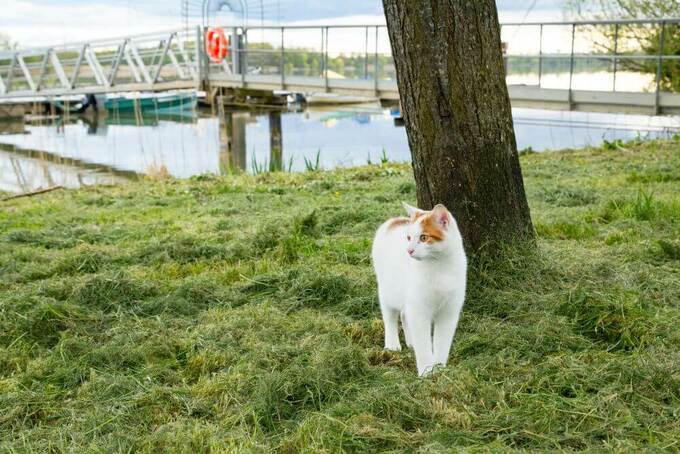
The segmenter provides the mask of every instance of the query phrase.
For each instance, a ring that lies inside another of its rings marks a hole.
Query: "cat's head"
[[[420,260],[432,260],[440,257],[449,250],[450,242],[459,238],[459,232],[454,218],[444,205],[438,204],[431,211],[422,210],[405,203],[403,204],[411,220],[407,227],[407,252],[413,259]]]

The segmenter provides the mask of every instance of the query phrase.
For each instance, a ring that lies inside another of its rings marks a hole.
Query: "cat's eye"
[[[419,238],[420,242],[426,242],[428,240],[428,236],[424,234],[419,236],[421,237]]]
[[[407,240],[410,241],[411,240],[411,236],[409,235],[407,235]]]

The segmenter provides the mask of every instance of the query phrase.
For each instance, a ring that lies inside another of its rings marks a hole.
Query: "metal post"
[[[88,55],[89,57],[88,62],[93,70],[96,77],[98,77],[100,81],[99,84],[109,88],[108,80],[105,75],[102,67],[92,46],[88,46]],[[149,75],[148,83],[153,83]]]
[[[80,69],[82,62],[85,57],[85,53],[87,49],[87,44],[84,44],[79,53],[78,57],[74,66],[72,76],[70,80],[70,87],[71,89],[75,88]],[[128,64],[132,69],[134,66],[128,58]],[[139,82],[139,77],[137,76],[135,81]],[[136,74],[136,67],[134,70]]]
[[[143,81],[140,75],[140,72],[137,68],[134,62],[132,54],[128,46],[125,50],[125,59],[128,65],[129,69],[132,73],[135,82],[140,83]],[[187,54],[186,59],[187,65],[191,68],[192,76],[194,80],[198,77],[193,67],[193,63],[190,62],[188,55]],[[74,72],[75,76],[71,80],[72,88],[75,88],[75,83],[80,63],[78,63]]]
[[[244,89],[246,86],[246,73],[248,70],[248,29],[244,27],[243,29],[243,33],[238,41],[238,53],[233,55],[238,57],[238,70],[241,71],[241,85]]]
[[[47,70],[47,67],[50,55],[50,54],[52,50],[51,48],[46,51],[46,52],[42,61],[39,73],[38,80],[36,84],[36,89],[39,91],[42,87],[43,80]]]
[[[323,28],[320,28],[321,32],[321,39],[320,56],[321,60],[320,69],[321,70],[320,77],[324,77],[324,32]]]
[[[10,65],[8,71],[7,80],[5,84],[6,86],[5,90],[8,94],[11,90],[12,81],[13,77],[14,69],[17,61],[16,57],[17,53],[13,53],[11,58]]]
[[[130,39],[128,41],[128,45],[135,62],[136,62],[140,72],[146,83],[151,84],[152,82],[149,72],[138,50],[134,41]],[[92,56],[93,53],[91,47],[88,45],[85,56],[88,63],[97,77],[97,69],[93,66],[95,63]],[[197,60],[200,71],[204,71],[202,62],[203,54],[201,50],[197,47]],[[200,46],[201,41],[199,33],[197,45]],[[205,76],[203,72],[203,78],[199,79],[201,82]]]
[[[160,54],[160,58],[157,65],[153,78],[153,83],[159,82],[162,69],[165,63],[165,59],[167,55],[171,45],[172,37],[173,39],[173,34],[171,34],[167,41],[161,41],[163,44],[162,50]]]
[[[156,61],[159,55],[159,53],[162,53],[165,46],[165,40],[161,39],[159,42],[158,46],[155,51],[153,55],[150,63],[150,67],[151,67],[153,72],[153,65],[157,65]],[[161,57],[161,61],[162,59],[164,57]]]
[[[660,95],[660,88],[662,69],[665,38],[665,21],[661,21],[661,29],[659,45],[659,50],[657,60],[656,82],[655,97],[654,110],[654,114],[657,115],[660,113],[659,99]]]
[[[281,43],[280,62],[281,84],[281,89],[284,89],[285,79],[285,62],[284,39],[284,27],[281,27]]]
[[[121,45],[119,45],[117,53],[112,65],[109,76],[109,81],[110,85],[114,85],[115,80],[119,66],[124,54],[127,42],[126,38]]]
[[[98,84],[107,87],[109,86],[108,81],[104,75],[100,64],[97,58],[96,54],[91,46],[88,46],[86,53],[86,60],[92,71]],[[152,81],[145,67],[144,68],[145,81],[151,85]],[[141,58],[137,52],[136,56],[141,62]]]
[[[324,76],[325,87],[325,91],[328,92],[329,90],[329,80],[328,82],[329,76],[328,78],[329,73],[328,54],[328,39],[329,41],[328,32],[328,27],[325,27],[325,46],[324,50],[325,72]]]
[[[168,50],[168,56],[170,59],[172,64],[175,68],[180,79],[185,79],[186,77],[185,72],[176,55],[171,46]],[[178,48],[181,42],[179,36],[175,35],[177,39]]]
[[[66,90],[70,89],[70,83],[67,77],[57,53],[53,50],[50,54],[50,60],[53,66],[58,79],[62,85]]]
[[[541,87],[542,69],[543,58],[542,55],[543,54],[542,50],[543,28],[543,24],[540,25],[539,34],[539,56],[538,81],[538,85],[539,89]]]
[[[368,80],[368,35],[369,31],[367,26],[365,29],[365,51],[364,72],[364,79]]]
[[[36,91],[36,86],[34,81],[22,55],[16,53],[17,57],[16,57],[25,79],[29,86],[31,91]]]
[[[615,23],[614,44],[614,50],[613,73],[613,86],[612,91],[615,92],[616,90],[616,83],[617,65],[618,61],[617,57],[618,51],[619,24],[620,23]]]
[[[378,97],[378,82],[379,74],[378,65],[379,61],[378,56],[378,25],[375,28],[375,41],[374,64],[374,88],[375,96]]]
[[[196,78],[196,72],[195,68],[191,62],[190,58],[183,43],[182,39],[178,39],[177,44],[183,59],[183,62],[189,73],[192,78]],[[188,38],[188,27],[183,36],[185,43]],[[126,52],[126,60],[130,60],[127,55],[128,55]]]
[[[570,62],[569,82],[568,93],[568,100],[569,110],[573,110],[572,86],[573,73],[574,65],[574,46],[575,32],[576,24],[572,23],[571,43]]]
[[[202,40],[202,26],[197,24],[196,29],[196,35],[195,56],[196,77],[198,82],[199,86],[204,82],[205,78],[205,69],[203,63]]]
[[[235,75],[239,74],[239,60],[241,57],[238,51],[238,43],[239,39],[237,27],[230,27],[229,38],[229,45],[228,43],[229,50],[230,62],[227,62],[227,66],[231,66],[228,71],[225,69],[226,72]],[[208,62],[210,61],[210,57],[206,57]]]

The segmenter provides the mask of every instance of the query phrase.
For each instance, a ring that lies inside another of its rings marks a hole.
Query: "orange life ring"
[[[229,42],[225,34],[223,29],[219,27],[209,28],[206,32],[205,40],[206,52],[213,62],[219,63],[228,56],[228,50]]]

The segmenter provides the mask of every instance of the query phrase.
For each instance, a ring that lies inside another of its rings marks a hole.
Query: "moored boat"
[[[196,107],[197,99],[196,93],[192,92],[179,92],[181,93],[157,94],[140,94],[132,96],[128,95],[107,98],[104,105],[107,110],[120,112],[140,110],[141,111],[151,111],[171,113],[172,112],[180,112],[187,109],[192,109]]]

